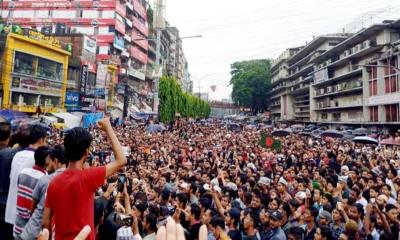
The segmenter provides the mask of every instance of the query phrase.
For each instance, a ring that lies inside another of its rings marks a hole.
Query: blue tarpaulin
[[[11,110],[6,109],[4,110],[0,110],[0,115],[4,117],[7,121],[11,122],[13,120],[25,119],[29,118],[29,115],[25,113]]]
[[[95,125],[97,121],[101,120],[104,116],[104,113],[102,112],[99,112],[95,113],[90,113],[83,115],[82,120],[82,127],[85,128],[89,128],[91,126]]]

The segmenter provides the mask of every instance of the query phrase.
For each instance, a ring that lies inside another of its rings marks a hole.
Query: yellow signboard
[[[27,37],[28,37],[35,40],[43,42],[52,46],[61,48],[61,44],[59,40],[56,38],[52,36],[47,36],[39,32],[32,30],[28,30],[28,32]]]

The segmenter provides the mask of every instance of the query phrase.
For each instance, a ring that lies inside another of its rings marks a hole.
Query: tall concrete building
[[[271,119],[275,121],[279,121],[285,119],[290,119],[294,118],[293,104],[286,104],[293,101],[288,93],[286,86],[288,85],[289,67],[287,60],[300,50],[302,48],[298,48],[293,48],[285,50],[272,64],[271,68],[272,76],[271,84],[273,89],[269,93],[271,102],[269,106],[271,115]]]
[[[388,126],[400,124],[400,86],[399,77],[400,71],[399,67],[400,43],[400,20],[395,21],[385,21],[361,30],[354,34],[334,34],[321,36],[316,38],[304,47],[286,50],[279,58],[274,61],[272,68],[272,89],[269,93],[271,100],[270,108],[272,119],[280,121],[309,122],[334,126],[351,125],[372,125],[376,126],[384,124]]]
[[[2,12],[2,18],[9,24],[18,25],[35,29],[47,35],[56,34],[57,36],[64,35],[69,35],[79,33],[85,34],[96,41],[96,55],[97,71],[102,69],[102,73],[111,64],[116,71],[116,76],[112,77],[115,84],[109,85],[103,85],[104,79],[100,79],[96,76],[96,86],[98,88],[107,88],[108,91],[114,91],[114,86],[119,82],[127,83],[131,90],[130,92],[140,92],[142,88],[140,82],[145,80],[145,74],[147,61],[148,41],[147,10],[146,12],[147,1],[143,0],[123,0],[119,1],[111,0],[98,0],[94,1],[90,0],[75,1],[65,0],[45,0],[36,2],[28,0],[15,1],[11,0],[4,0],[1,6],[7,6]],[[89,67],[83,62],[82,69]],[[122,101],[122,93],[118,99]]]
[[[286,85],[289,96],[287,99],[286,105],[292,105],[294,112],[294,116],[291,116],[285,120],[294,120],[298,122],[310,122],[310,84],[312,81],[312,74],[314,67],[313,60],[326,51],[329,50],[348,37],[346,34],[331,34],[329,35],[325,35],[314,38],[311,42],[302,48],[295,54],[287,60],[289,67],[288,69],[289,73],[287,87]]]
[[[388,124],[394,122],[400,122],[399,115],[400,90],[399,85],[399,72],[398,68],[399,56],[398,48],[393,45],[400,42],[400,21],[390,21],[379,24],[373,25],[355,34],[328,51],[314,59],[315,66],[313,75],[314,81],[311,88],[311,122],[328,123],[332,125],[351,124]]]

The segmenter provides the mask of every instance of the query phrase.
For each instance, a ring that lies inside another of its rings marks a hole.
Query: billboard
[[[80,87],[80,92],[84,94],[85,96],[86,94],[87,87],[88,75],[88,69],[89,71],[88,65],[82,65],[81,70]]]
[[[65,106],[68,107],[75,107],[79,106],[79,99],[80,97],[79,92],[77,92],[67,91],[66,93],[65,102]]]
[[[124,38],[121,36],[117,36],[117,34],[114,38],[114,41],[113,46],[118,49],[122,51],[124,48]]]
[[[83,42],[83,46],[84,50],[85,50],[91,53],[96,54],[97,47],[96,40],[94,40],[86,36],[84,36]]]

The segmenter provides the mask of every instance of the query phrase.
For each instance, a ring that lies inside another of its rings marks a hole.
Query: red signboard
[[[114,41],[114,35],[97,35],[96,37],[97,45],[102,45],[102,43],[113,43]]]
[[[116,12],[122,16],[122,17],[126,17],[126,5],[121,3],[119,3],[121,2],[117,0],[116,3]]]
[[[131,56],[135,59],[144,64],[148,63],[147,62],[147,54],[141,51],[139,48],[135,47],[131,47]]]
[[[34,0],[30,1],[31,0],[13,1],[9,1],[5,0],[2,5],[6,8],[23,9],[57,9],[70,8],[91,9],[95,8],[102,9],[116,9],[116,1],[95,1],[89,0],[76,2],[72,1],[48,0],[44,0],[38,1]]]
[[[136,31],[132,31],[132,36],[131,36],[134,43],[141,47],[142,48],[147,51],[148,49],[148,42],[147,38],[143,36],[137,32]]]
[[[137,18],[135,17],[132,18],[133,26],[141,33],[147,37],[148,35],[148,26]]]
[[[79,18],[13,18],[13,22],[16,24],[22,25],[26,25],[30,26],[33,24],[40,26],[41,24],[54,23],[63,23],[67,25],[68,26],[105,26],[114,25],[115,23],[115,19],[99,19]]]
[[[142,18],[147,19],[147,13],[145,8],[138,0],[134,0],[133,3],[134,10],[139,14]]]
[[[81,60],[81,64],[82,66],[84,65],[88,66],[88,71],[91,72],[96,73],[96,65],[95,63],[91,63],[91,62],[85,60]]]

